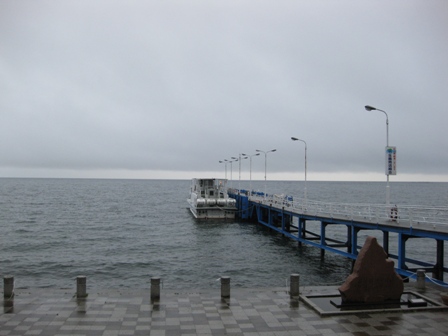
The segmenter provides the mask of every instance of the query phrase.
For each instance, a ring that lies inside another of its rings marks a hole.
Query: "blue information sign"
[[[395,175],[397,174],[396,169],[396,147],[392,146],[388,146],[387,148],[386,146],[386,175]]]

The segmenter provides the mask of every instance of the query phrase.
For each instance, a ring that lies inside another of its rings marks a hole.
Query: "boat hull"
[[[234,219],[237,208],[235,199],[229,197],[226,187],[227,179],[205,178],[193,178],[191,183],[190,192],[190,196],[187,200],[191,212],[196,219]]]
[[[220,207],[216,206],[210,207],[197,207],[188,200],[189,206],[190,211],[196,219],[235,219],[235,215],[236,209],[233,207]]]

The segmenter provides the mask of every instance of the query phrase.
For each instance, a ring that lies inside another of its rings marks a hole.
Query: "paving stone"
[[[113,290],[89,293],[86,299],[79,300],[68,290],[38,289],[28,290],[16,290],[13,305],[9,302],[0,313],[0,336],[17,335],[83,335],[88,336],[153,335],[170,336],[193,335],[238,335],[253,336],[325,335],[329,336],[364,335],[444,335],[448,329],[447,311],[423,311],[367,313],[358,313],[350,315],[322,317],[311,308],[302,302],[292,302],[285,289],[232,289],[232,298],[221,299],[219,290],[207,290],[183,293],[178,291],[162,291],[160,300],[151,302],[149,291]],[[424,294],[437,300],[439,290],[427,288]],[[310,287],[306,289],[314,293],[320,289]]]

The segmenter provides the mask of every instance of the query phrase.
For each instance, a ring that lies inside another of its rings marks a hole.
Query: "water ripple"
[[[164,289],[211,288],[219,286],[218,278],[224,275],[231,276],[234,287],[261,287],[284,286],[290,274],[301,273],[301,284],[310,284],[342,282],[350,271],[351,261],[328,253],[322,263],[319,250],[305,245],[299,249],[296,243],[257,225],[241,222],[196,222],[185,207],[189,181],[28,179],[0,179],[0,225],[3,233],[0,237],[0,274],[14,274],[17,287],[51,287],[74,288],[76,275],[88,275],[88,287],[109,288],[148,288],[151,276],[162,277]],[[350,196],[364,203],[368,197],[380,200],[384,194],[383,183],[322,183],[308,184],[309,197],[318,197],[324,200],[347,202]],[[403,184],[399,192],[404,202],[416,204],[415,195],[426,196],[427,201],[447,203],[447,184]],[[268,187],[274,192],[292,194],[301,190],[301,185],[288,182],[272,182]],[[255,188],[263,189],[264,182],[253,182]]]

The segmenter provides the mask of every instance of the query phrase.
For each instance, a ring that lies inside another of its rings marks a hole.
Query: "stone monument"
[[[355,263],[352,274],[348,276],[343,285],[338,288],[341,295],[342,304],[355,303],[380,303],[395,302],[399,301],[404,289],[404,285],[402,279],[394,270],[394,262],[388,258],[386,253],[383,248],[379,245],[375,237],[368,236],[363,247],[360,251]]]

